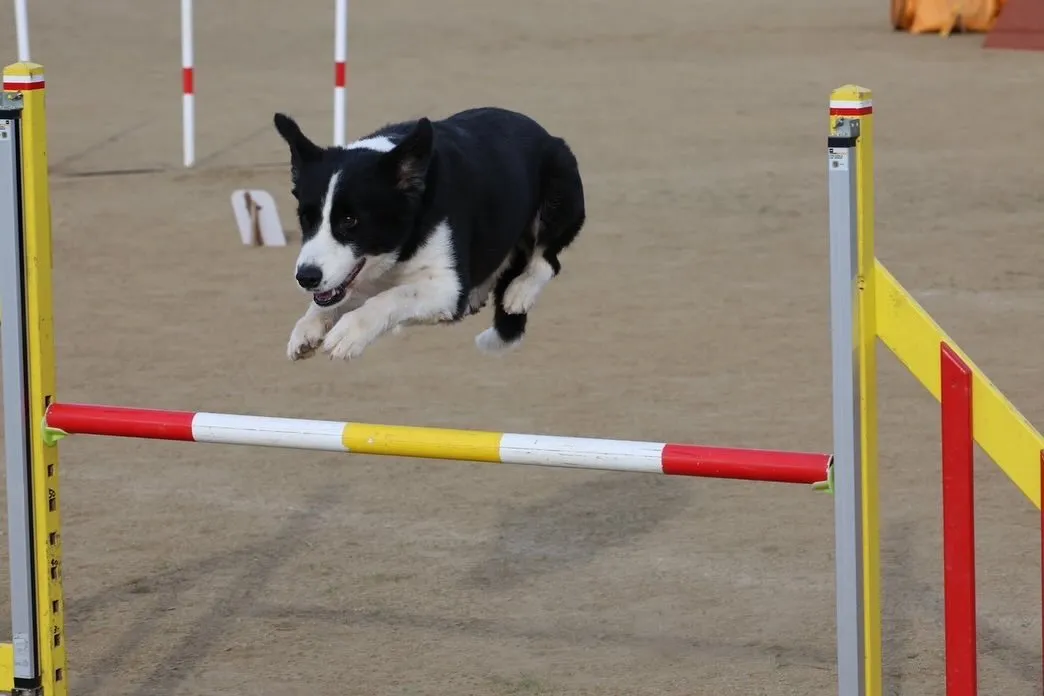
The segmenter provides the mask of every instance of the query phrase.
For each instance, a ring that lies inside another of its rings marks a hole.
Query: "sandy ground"
[[[286,361],[284,344],[306,301],[291,283],[295,249],[246,250],[238,242],[228,201],[231,189],[248,186],[272,190],[292,226],[285,148],[269,125],[273,110],[290,110],[319,140],[330,138],[332,7],[267,0],[225,0],[198,6],[199,169],[181,171],[177,3],[98,0],[91,3],[32,3],[33,56],[48,69],[60,399],[393,423],[815,450],[830,448],[826,188],[823,149],[828,91],[850,80],[875,89],[878,118],[878,254],[1032,420],[1044,420],[1039,354],[1044,288],[1037,251],[1041,211],[1040,55],[982,52],[979,37],[914,37],[890,33],[885,4],[849,0],[660,0],[640,6],[626,1],[383,0],[351,8],[349,136],[357,136],[387,120],[492,103],[527,110],[573,143],[587,179],[589,224],[534,313],[525,349],[499,360],[477,356],[471,340],[490,318],[387,337],[355,364]],[[835,692],[831,502],[821,494],[795,487],[83,438],[62,443],[70,680],[77,696],[240,694],[609,695],[803,696]],[[923,696],[943,694],[938,410],[911,377],[882,352],[880,377],[887,693]],[[1041,690],[1038,540],[1036,511],[994,465],[981,459],[978,493],[982,693],[1028,696]],[[4,55],[15,54],[9,3],[0,5]]]

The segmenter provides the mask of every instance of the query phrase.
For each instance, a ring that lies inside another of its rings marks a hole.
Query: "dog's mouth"
[[[366,258],[362,258],[355,266],[344,281],[339,285],[333,289],[321,292],[313,293],[313,300],[315,304],[321,307],[328,307],[336,304],[340,302],[346,297],[351,284],[359,274],[366,262]]]

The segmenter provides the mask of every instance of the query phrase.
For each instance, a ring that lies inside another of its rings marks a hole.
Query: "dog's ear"
[[[291,156],[292,176],[296,181],[299,168],[303,165],[320,159],[322,154],[322,148],[317,145],[304,135],[296,121],[288,115],[281,113],[276,113],[273,120],[276,130],[289,146]]]
[[[434,136],[433,127],[429,119],[421,118],[407,136],[394,148],[384,156],[384,161],[394,179],[396,188],[414,194],[423,193],[425,181],[432,154]]]

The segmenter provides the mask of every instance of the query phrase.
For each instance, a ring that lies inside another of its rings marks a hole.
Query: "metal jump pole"
[[[873,271],[872,220],[872,163],[870,147],[872,105],[870,91],[849,84],[832,92],[830,104],[831,127],[827,145],[829,210],[834,459],[837,667],[839,696],[880,696],[879,636],[876,559],[877,530],[875,446],[876,433],[873,349],[876,338],[867,280]]]

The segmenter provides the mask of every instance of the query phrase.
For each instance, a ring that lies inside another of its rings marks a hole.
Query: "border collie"
[[[482,310],[492,292],[494,311],[492,326],[475,337],[476,345],[487,353],[512,348],[522,341],[528,314],[542,289],[560,270],[559,254],[576,238],[586,218],[583,184],[576,159],[564,140],[553,136],[527,115],[491,107],[465,110],[442,120],[422,119],[390,124],[344,147],[322,147],[309,140],[290,116],[275,113],[274,126],[290,148],[292,188],[302,233],[302,245],[296,264],[296,283],[313,298],[292,332],[287,350],[290,360],[308,358],[320,349],[334,359],[354,359],[383,334],[409,325],[451,323]]]

